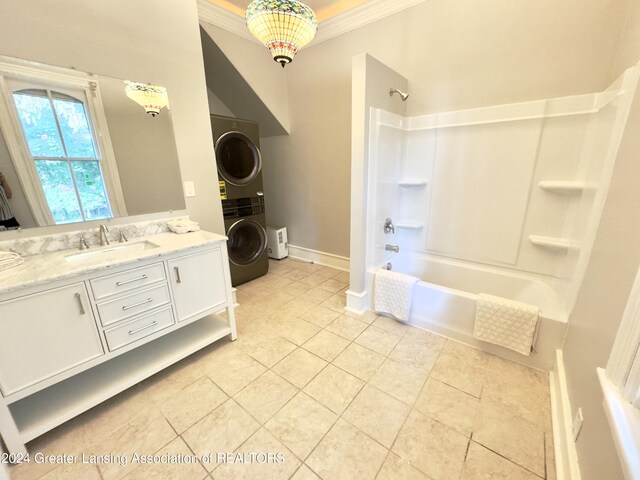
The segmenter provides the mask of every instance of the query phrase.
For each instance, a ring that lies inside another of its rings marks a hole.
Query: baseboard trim
[[[349,258],[315,250],[310,249],[289,244],[289,258],[311,262],[317,264],[331,267],[345,271],[349,271],[350,262]]]
[[[369,310],[368,299],[368,292],[366,291],[360,292],[360,293],[349,290],[346,292],[347,300],[347,304],[345,308],[348,311],[361,315],[365,313]]]
[[[556,476],[558,480],[581,480],[581,476],[573,433],[571,407],[568,392],[562,350],[558,349],[556,353],[556,367],[550,374],[550,389],[554,445],[554,449],[556,464]]]

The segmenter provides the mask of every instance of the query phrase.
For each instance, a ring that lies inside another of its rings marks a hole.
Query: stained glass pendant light
[[[280,63],[282,67],[291,62],[298,50],[308,44],[315,36],[317,29],[317,20],[315,14],[311,8],[304,4],[295,0],[254,0],[248,6],[246,12],[246,22],[251,33],[269,49],[275,61]]]
[[[166,87],[156,86],[148,84],[125,81],[126,86],[125,89],[126,95],[131,99],[143,107],[147,113],[154,117],[159,114],[161,109],[164,107],[169,108],[169,102]]]

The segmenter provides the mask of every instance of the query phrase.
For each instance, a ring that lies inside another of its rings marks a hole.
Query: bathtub
[[[415,289],[409,323],[421,328],[435,332],[477,347],[494,354],[537,368],[548,370],[555,365],[555,351],[562,346],[568,321],[556,291],[541,279],[494,268],[468,264],[418,253],[401,254],[393,255],[390,261],[392,270],[421,278]],[[521,355],[508,349],[474,339],[473,332],[477,297],[479,293],[491,294],[536,306],[541,310],[539,329],[533,355],[528,356]],[[372,285],[375,269],[370,269],[368,279]]]

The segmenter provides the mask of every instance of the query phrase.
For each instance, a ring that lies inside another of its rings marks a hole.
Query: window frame
[[[14,102],[10,85],[11,81],[24,82],[50,90],[61,89],[63,94],[67,90],[83,91],[87,116],[91,127],[106,192],[110,205],[113,218],[127,215],[125,203],[102,100],[95,76],[81,72],[70,72],[65,69],[24,61],[18,61],[0,56],[0,124],[22,188],[35,220],[38,226],[53,226],[57,225],[53,219],[35,165],[34,158],[30,152]],[[36,185],[40,188],[25,188],[25,185]]]

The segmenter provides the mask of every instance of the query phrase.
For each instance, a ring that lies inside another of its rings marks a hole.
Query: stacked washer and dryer
[[[259,147],[259,130],[256,122],[211,114],[211,121],[226,234],[228,238],[228,252],[232,285],[236,286],[267,274],[269,265],[268,260],[266,225],[262,175],[262,162]]]

